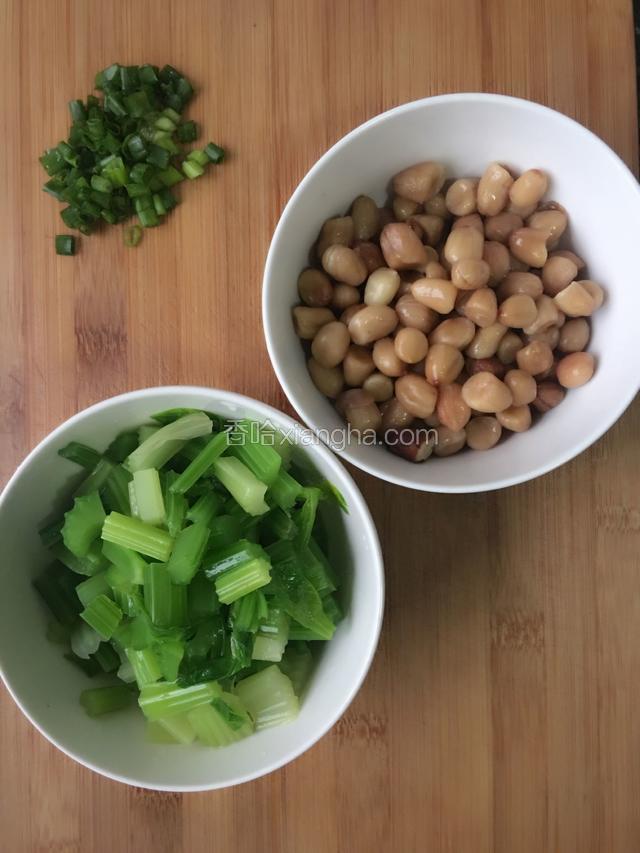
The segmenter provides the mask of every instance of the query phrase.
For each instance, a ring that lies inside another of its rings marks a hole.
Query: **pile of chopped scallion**
[[[50,178],[44,185],[44,190],[66,205],[60,213],[65,226],[88,235],[101,223],[118,224],[136,214],[139,224],[125,229],[125,243],[131,247],[140,242],[143,228],[157,226],[178,201],[171,189],[185,178],[194,179],[203,175],[207,165],[221,163],[225,155],[224,149],[211,142],[203,147],[185,151],[183,145],[195,142],[199,129],[193,120],[183,120],[182,114],[194,91],[188,79],[168,64],[161,69],[153,65],[129,66],[114,64],[96,74],[95,87],[103,93],[102,99],[90,94],[85,101],[73,100],[69,105],[72,121],[68,139],[45,151],[39,159]],[[57,235],[55,243],[57,254],[71,255],[75,254],[75,238],[71,235]]]
[[[100,675],[111,683],[82,691],[80,701],[89,715],[97,716],[137,703],[147,721],[150,740],[188,744],[197,739],[208,746],[225,746],[258,730],[290,721],[298,714],[299,698],[313,666],[312,646],[331,639],[342,612],[335,596],[337,580],[326,553],[327,529],[318,508],[322,501],[335,501],[344,509],[344,500],[330,483],[313,481],[292,460],[292,445],[275,429],[249,421],[227,422],[204,411],[177,409],[155,414],[153,423],[119,434],[103,453],[74,440],[58,452],[85,470],[85,476],[69,498],[69,510],[40,530],[40,538],[54,561],[33,583],[53,616],[48,636],[63,646],[66,658],[90,676]]]

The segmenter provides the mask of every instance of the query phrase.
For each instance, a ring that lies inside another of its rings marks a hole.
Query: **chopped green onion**
[[[204,167],[210,162],[209,158],[204,151],[197,149],[192,149],[187,156],[187,160],[196,163],[200,166]]]
[[[204,148],[204,152],[212,163],[217,164],[222,163],[225,158],[225,150],[219,146],[211,142],[209,142]]]
[[[75,593],[75,581],[69,571],[58,564],[48,568],[33,581],[33,585],[57,621],[62,625],[70,626],[75,623],[80,610],[79,601]]]

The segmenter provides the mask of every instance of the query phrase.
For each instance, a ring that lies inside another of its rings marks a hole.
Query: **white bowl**
[[[49,560],[38,539],[37,528],[57,507],[76,468],[56,453],[72,439],[103,449],[118,432],[144,422],[152,413],[176,406],[201,408],[229,416],[268,420],[284,431],[301,429],[294,421],[269,406],[246,397],[224,391],[194,387],[162,387],[136,391],[105,400],[73,416],[47,436],[20,465],[0,498],[0,539],[4,551],[0,569],[0,672],[10,693],[30,721],[57,747],[80,763],[110,778],[134,785],[160,790],[191,791],[219,788],[256,778],[272,771],[299,756],[327,732],[349,705],[366,675],[376,647],[382,620],[384,589],[382,558],[377,534],[366,504],[352,479],[332,453],[318,443],[300,450],[318,472],[335,484],[346,498],[350,512],[336,528],[332,560],[345,573],[345,618],[321,654],[301,706],[299,717],[291,724],[263,731],[231,746],[217,750],[201,746],[158,745],[146,742],[144,718],[136,707],[97,719],[87,717],[78,702],[79,692],[93,684],[62,657],[61,649],[45,638],[48,617],[30,581]]]
[[[604,142],[570,118],[536,103],[504,96],[476,93],[438,96],[403,105],[378,116],[348,134],[321,157],[299,184],[280,218],[267,257],[263,288],[263,321],[270,358],[283,389],[303,420],[312,428],[329,434],[344,427],[341,417],[313,385],[307,373],[304,356],[292,326],[290,308],[298,302],[296,283],[299,272],[307,265],[309,251],[325,218],[343,214],[357,195],[368,194],[383,203],[391,176],[409,165],[427,159],[443,162],[449,176],[479,175],[490,161],[497,160],[518,171],[535,166],[547,171],[551,179],[549,196],[568,208],[570,225],[565,241],[587,260],[589,277],[605,285],[607,302],[594,318],[590,350],[597,358],[597,373],[588,384],[569,393],[561,405],[544,416],[529,432],[512,436],[488,452],[468,452],[416,466],[377,447],[352,445],[336,451],[355,465],[381,479],[419,490],[438,492],[476,492],[508,486],[539,476],[570,460],[599,438],[622,414],[638,390],[640,375],[638,336],[640,293],[636,278],[640,221],[640,191],[634,176]]]

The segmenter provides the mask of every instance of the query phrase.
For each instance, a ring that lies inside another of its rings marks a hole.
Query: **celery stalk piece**
[[[154,625],[166,628],[172,625],[173,612],[172,581],[165,564],[159,563],[145,564],[144,575],[144,603]]]
[[[80,485],[76,491],[74,496],[83,496],[102,489],[113,470],[114,464],[107,459],[101,458],[88,476]]]
[[[85,608],[99,595],[104,594],[110,596],[111,589],[107,580],[106,571],[97,574],[80,583],[76,587],[76,592],[80,601]]]
[[[156,721],[163,718],[187,712],[202,704],[207,704],[223,693],[217,682],[209,682],[192,685],[188,687],[180,687],[174,682],[159,682],[147,686],[141,689],[138,701],[140,707],[148,720]]]
[[[89,471],[93,470],[100,460],[100,454],[92,448],[79,442],[71,441],[64,447],[58,450],[58,455],[76,464]]]
[[[236,541],[241,538],[242,528],[240,520],[230,515],[221,515],[214,518],[209,524],[210,534],[208,546],[208,551],[215,551],[232,544]]]
[[[245,539],[239,540],[219,550],[207,552],[203,565],[204,572],[208,578],[213,579],[220,574],[250,561],[256,558],[267,559],[267,554],[261,546]]]
[[[55,563],[33,580],[33,585],[55,618],[61,625],[70,626],[75,624],[80,608],[73,577],[67,568]]]
[[[166,517],[166,525],[169,533],[173,538],[182,529],[188,508],[188,502],[184,496],[173,492],[171,487],[178,478],[178,474],[173,471],[167,471],[165,475],[165,481],[164,498]]]
[[[147,564],[137,552],[109,541],[102,541],[102,552],[106,559],[112,564],[107,570],[107,579],[111,585],[121,585],[126,583],[138,585],[144,583],[144,569]]]
[[[194,577],[187,588],[188,612],[188,620],[193,623],[214,614],[218,613],[220,609],[220,603],[216,594],[214,585],[205,575],[201,570]]]
[[[103,640],[109,640],[120,623],[123,615],[119,607],[109,598],[104,594],[100,594],[94,598],[84,610],[80,613],[80,617],[91,627],[96,631]]]
[[[177,494],[184,494],[203,476],[210,470],[214,461],[227,449],[229,441],[229,431],[224,431],[212,437],[205,446],[178,477],[171,487],[172,491]]]
[[[307,643],[303,642],[289,642],[287,646],[282,659],[278,664],[279,668],[291,681],[296,695],[301,697],[308,682],[313,666],[313,658]]]
[[[173,637],[166,637],[157,641],[154,646],[154,650],[162,673],[162,678],[168,682],[174,682],[178,678],[178,674],[181,662],[184,655],[185,647],[182,641]]]
[[[303,486],[286,471],[281,469],[276,479],[271,485],[269,489],[269,495],[273,500],[277,506],[286,511],[291,509],[303,492]]]
[[[213,700],[212,704],[202,705],[188,712],[187,717],[200,741],[205,744],[212,747],[220,747],[229,745],[253,733],[253,726],[250,718],[237,696],[227,693],[223,693],[220,697]]]
[[[218,493],[210,491],[199,497],[186,513],[186,519],[193,523],[201,522],[208,527],[220,510],[224,502],[223,497]]]
[[[64,522],[64,518],[60,518],[41,527],[38,531],[41,543],[45,548],[49,548],[62,541],[62,536],[61,532]]]
[[[145,738],[147,742],[155,744],[170,745],[174,745],[179,743],[164,726],[163,727],[159,721],[147,721]]]
[[[270,541],[277,541],[283,539],[294,539],[298,533],[298,529],[296,524],[287,512],[276,506],[265,516],[261,520],[260,525],[261,535],[266,535]]]
[[[125,708],[132,704],[133,699],[133,695],[129,689],[123,685],[115,685],[113,686],[101,687],[84,690],[80,695],[80,703],[83,707],[89,716],[94,717],[107,713]]]
[[[319,641],[325,642],[327,638],[325,633],[320,634],[302,625],[294,620],[292,620],[290,624],[289,633],[289,640],[292,642],[298,642],[302,641],[306,642]]]
[[[260,622],[268,618],[268,609],[265,597],[261,590],[257,590],[236,600],[232,606],[231,616],[233,625],[237,631],[255,633],[258,629]]]
[[[132,665],[125,655],[125,659],[121,663],[117,671],[117,677],[126,684],[133,684],[136,680]]]
[[[99,634],[93,628],[83,621],[80,621],[72,632],[70,642],[72,652],[77,656],[82,659],[88,660],[97,650],[101,641]]]
[[[101,643],[100,645],[92,657],[99,665],[103,671],[107,673],[116,671],[120,665],[120,659],[116,651],[110,643]]]
[[[209,536],[209,530],[204,524],[197,522],[180,531],[176,536],[174,548],[167,564],[167,571],[175,584],[188,584],[199,569],[205,552]]]
[[[234,433],[231,440],[230,455],[234,456],[246,465],[261,482],[271,485],[277,477],[282,464],[282,459],[275,449],[267,443],[272,436],[265,437],[261,434],[259,424],[253,421],[241,420],[236,423]]]
[[[134,480],[132,478],[128,483],[128,498],[130,509],[130,514],[132,517],[139,518],[140,517],[140,513],[137,501],[137,497]]]
[[[261,424],[259,428],[260,442],[266,446],[272,447],[278,454],[281,458],[283,467],[287,468],[290,463],[294,448],[294,444],[277,428]],[[247,423],[247,421],[242,421],[239,423]]]
[[[158,471],[153,468],[137,470],[133,473],[133,479],[138,515],[143,522],[155,526],[160,526],[164,524],[166,519],[164,501]]]
[[[136,682],[140,689],[161,679],[162,673],[158,658],[152,649],[137,650],[130,648],[126,648],[125,653],[132,667]]]
[[[260,730],[292,721],[297,716],[299,709],[299,701],[295,694],[290,679],[282,673],[276,665],[272,665],[254,675],[240,681],[235,688],[235,692],[247,709],[254,722],[256,730]]]
[[[62,564],[75,573],[87,576],[91,576],[105,569],[108,564],[107,560],[103,557],[99,544],[97,541],[92,544],[87,555],[84,557],[75,556],[61,541],[53,546],[50,550],[53,556]]]
[[[303,492],[304,503],[301,508],[294,513],[294,519],[299,531],[297,541],[301,542],[306,545],[309,542],[315,523],[318,505],[321,495],[320,489],[313,487],[304,487]]]
[[[210,434],[212,430],[212,422],[203,412],[197,412],[192,414],[188,414],[160,428],[127,457],[124,464],[127,469],[132,472],[148,468],[160,468],[179,451],[187,440],[204,435]]]
[[[289,618],[287,614],[277,608],[269,608],[267,617],[260,624],[254,640],[252,655],[252,659],[278,663],[281,659],[288,641],[289,631]]]
[[[242,597],[268,584],[271,580],[269,561],[261,558],[256,558],[216,576],[215,584],[216,592],[220,601],[225,604],[230,604]]]
[[[73,508],[64,514],[65,520],[61,533],[66,548],[77,557],[86,557],[93,542],[99,537],[105,517],[105,513],[97,491],[85,496],[75,498]]]
[[[151,415],[151,419],[163,426],[187,415],[197,413],[199,414],[204,413],[212,422],[215,428],[222,429],[224,422],[224,418],[210,412],[199,409],[180,407],[162,411]]]
[[[107,479],[102,490],[104,501],[110,511],[114,510],[128,515],[131,511],[129,497],[129,483],[131,480],[131,474],[120,465],[116,465]]]
[[[323,598],[323,608],[326,615],[330,618],[334,625],[337,625],[343,618],[343,612],[337,601],[333,595],[330,594]]]
[[[328,563],[320,550],[317,547],[313,548],[308,545],[304,545],[298,542],[296,545],[296,550],[300,557],[300,564],[306,577],[312,584],[318,593],[323,598],[334,591],[336,587],[329,572]]]
[[[139,444],[137,432],[132,430],[118,434],[107,448],[104,454],[105,457],[117,465],[120,465],[126,458]]]
[[[173,538],[165,531],[147,524],[138,519],[125,516],[113,511],[105,519],[102,530],[102,539],[133,550],[162,562],[166,562],[169,558],[173,547]]]
[[[331,591],[335,591],[338,585],[336,575],[324,551],[313,536],[309,539],[308,548],[313,559],[321,564],[324,578],[323,588],[318,590],[322,596],[330,586],[332,587]],[[310,580],[310,575],[308,574]]]
[[[139,427],[137,435],[138,439],[138,444],[141,444],[156,433],[158,432],[159,428],[157,425],[148,424],[144,424]]]
[[[256,516],[263,514],[269,510],[264,498],[267,488],[244,464],[234,457],[221,457],[214,464],[214,472],[220,481],[240,505],[249,515]]]
[[[167,733],[174,742],[186,745],[190,744],[196,739],[196,732],[188,718],[188,714],[182,714],[158,720],[156,724]]]

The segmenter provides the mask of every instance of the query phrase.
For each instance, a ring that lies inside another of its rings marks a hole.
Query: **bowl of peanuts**
[[[400,106],[361,125],[333,146],[309,171],[291,197],[276,228],[266,262],[263,289],[263,321],[270,358],[283,389],[316,439],[324,441],[345,459],[380,479],[417,489],[436,492],[475,492],[504,487],[532,479],[570,460],[599,438],[622,414],[638,390],[640,375],[635,319],[640,311],[640,291],[632,277],[636,268],[636,233],[640,224],[640,188],[630,171],[604,142],[570,118],[535,103],[504,96],[474,93],[438,96]]]

